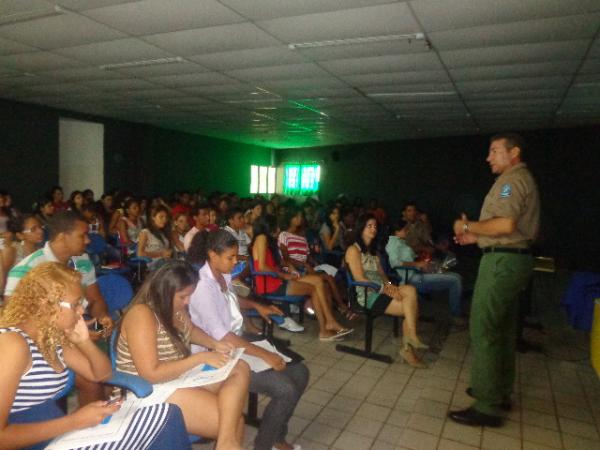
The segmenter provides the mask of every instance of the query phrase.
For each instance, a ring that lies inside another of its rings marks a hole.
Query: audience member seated
[[[97,284],[94,266],[85,252],[86,245],[90,242],[87,236],[88,232],[88,225],[80,215],[72,211],[63,211],[54,215],[49,222],[49,240],[42,249],[34,252],[21,261],[9,272],[4,293],[6,301],[10,297],[22,278],[32,269],[44,262],[59,262],[65,266],[69,265],[82,274],[81,281],[87,303],[87,313],[102,326],[103,331],[93,334],[92,338],[97,340],[105,336],[110,336],[113,326],[113,322],[108,312],[107,306]],[[104,395],[102,388],[99,384],[89,382],[83,378],[77,377],[76,382],[79,392],[79,401],[81,406],[92,401],[102,399]]]
[[[0,238],[5,238],[5,234],[7,233],[8,229],[8,222],[11,216],[9,210],[9,209],[6,205],[6,192],[0,190]]]
[[[144,226],[144,224],[140,216],[141,210],[139,201],[134,198],[129,198],[124,202],[123,211],[118,220],[116,226],[119,236],[120,244],[124,247],[130,247],[133,245],[138,243],[140,233]],[[116,215],[119,212],[115,212]]]
[[[181,213],[188,215],[191,209],[190,204],[190,199],[191,199],[189,191],[183,191],[181,192],[175,193],[175,203],[171,210],[171,215],[175,216]]]
[[[239,208],[235,207],[228,210],[226,217],[227,225],[223,228],[232,235],[236,240],[238,244],[238,260],[242,260],[244,261],[248,259],[249,255],[248,249],[251,243],[251,237],[245,232],[246,222],[242,210]]]
[[[0,244],[0,250],[2,261],[4,274],[8,274],[11,269],[17,264],[38,249],[43,240],[44,235],[42,226],[35,216],[27,215],[13,218],[9,221],[8,226],[9,231],[13,237],[12,241],[5,240],[4,245]]]
[[[408,231],[406,239],[406,243],[412,248],[417,255],[423,255],[421,254],[431,255],[434,251],[434,247],[431,234],[431,228],[428,222],[427,223],[421,220],[421,214],[413,201],[406,203],[402,212],[402,219],[408,223]]]
[[[153,384],[165,382],[175,379],[187,371],[201,364],[206,364],[218,368],[226,364],[234,345],[216,340],[192,323],[188,311],[188,303],[198,281],[198,273],[186,262],[173,260],[168,262],[151,274],[143,284],[123,318],[117,343],[117,367],[120,371],[141,376]],[[217,440],[216,450],[242,449],[244,426],[242,411],[248,391],[249,371],[247,364],[242,361],[235,366],[227,379],[220,383],[195,388],[177,389],[166,401],[175,404],[182,410],[188,432]],[[191,354],[191,343],[211,350]]]
[[[88,330],[83,318],[81,274],[57,262],[48,262],[39,265],[24,276],[0,316],[0,377],[3,381],[0,399],[0,448],[43,449],[51,439],[68,432],[95,426],[119,409],[120,403],[112,404],[102,401],[93,402],[65,416],[52,398],[66,387],[69,369],[92,382],[107,380],[111,375],[111,364],[107,357],[91,342]],[[119,442],[85,447],[89,449],[112,448],[160,449],[169,448],[190,448],[180,410],[175,405],[157,404],[137,411]]]
[[[356,287],[357,300],[360,305],[369,309],[375,313],[385,314],[393,316],[404,317],[402,345],[399,352],[399,356],[410,365],[417,368],[425,368],[425,365],[414,351],[416,349],[428,349],[426,345],[421,342],[417,334],[418,307],[416,290],[413,286],[407,285],[395,286],[391,284],[380,264],[379,257],[376,252],[377,219],[371,213],[360,216],[357,222],[355,241],[346,251],[345,259],[354,280],[360,282],[372,282],[382,287],[379,291],[368,287],[366,295],[363,287]]]
[[[263,203],[265,203],[260,199],[256,199],[252,204],[250,209],[244,213],[246,224],[245,230],[249,237],[252,238],[253,229],[252,228],[254,221],[264,214],[264,207]]]
[[[374,215],[377,221],[378,225],[384,225],[387,221],[387,214],[385,210],[380,206],[378,200],[375,198],[371,198],[368,205],[367,212]]]
[[[319,229],[319,236],[326,249],[330,251],[335,250],[345,250],[346,246],[344,241],[344,237],[346,230],[345,224],[341,221],[342,215],[339,207],[335,206],[328,210],[327,216]]]
[[[164,206],[160,205],[152,209],[147,225],[140,233],[137,249],[137,255],[140,257],[145,257],[153,260],[148,265],[149,270],[154,270],[162,264],[167,259],[172,257],[173,251],[170,237],[171,233],[169,229],[169,209]]]
[[[80,213],[82,212],[82,208],[86,203],[82,192],[77,190],[71,193],[69,198],[68,205],[68,209]]]
[[[42,197],[34,203],[33,211],[35,216],[38,220],[44,229],[46,229],[48,222],[55,212],[53,203],[50,197]]]
[[[190,227],[188,214],[183,212],[178,213],[173,215],[173,223],[171,240],[176,252],[181,255],[185,254],[184,241],[185,235],[188,231]]]
[[[207,203],[203,203],[193,207],[191,210],[191,216],[193,220],[194,225],[186,234],[184,238],[184,248],[187,253],[188,250],[192,240],[196,233],[205,229],[206,229],[209,222],[209,213],[210,207]]]
[[[401,219],[398,224],[391,229],[393,233],[389,238],[388,242],[385,248],[389,258],[390,265],[393,267],[411,267],[419,269],[420,273],[413,272],[404,270],[400,268],[396,269],[398,275],[402,282],[406,282],[414,287],[420,292],[427,293],[431,292],[448,290],[450,310],[453,320],[456,325],[464,325],[465,322],[462,316],[462,279],[460,275],[454,272],[434,273],[427,273],[430,268],[430,263],[427,261],[416,261],[417,257],[413,249],[407,245],[406,240],[408,232],[408,224]],[[408,274],[408,280],[405,280],[405,274]]]
[[[268,271],[278,273],[279,279],[266,276],[256,276],[255,282],[257,294],[309,296],[315,311],[319,326],[319,338],[324,341],[339,340],[354,330],[345,328],[335,319],[331,307],[331,300],[325,288],[325,284],[318,275],[305,275],[300,281],[298,272],[284,272],[280,265],[280,256],[277,241],[278,230],[275,217],[271,215],[265,215],[257,219],[253,225],[253,232],[254,236],[251,250],[253,259],[252,263],[255,271]],[[287,317],[283,325],[287,329],[291,331],[300,331],[304,329]]]
[[[219,229],[220,217],[219,212],[216,207],[211,206],[209,209],[209,222],[205,228],[209,231],[215,231]],[[221,214],[227,214],[227,212],[228,208]]]
[[[200,281],[191,297],[190,312],[193,323],[208,333],[212,338],[237,348],[245,348],[245,354],[262,359],[272,370],[257,372],[251,371],[249,391],[268,396],[271,400],[264,410],[254,446],[254,450],[289,450],[298,449],[286,441],[288,423],[309,381],[309,372],[305,365],[301,362],[287,364],[279,355],[252,344],[241,337],[243,320],[237,296],[232,289],[230,273],[237,261],[238,248],[237,239],[224,229],[209,233],[205,231],[198,234],[194,240],[202,250],[198,252],[200,268]],[[204,348],[193,346],[192,352],[205,350]]]
[[[50,197],[52,200],[55,212],[65,211],[69,208],[69,204],[64,201],[64,194],[63,190],[61,186],[53,186],[50,191]]]
[[[97,207],[95,203],[87,203],[81,207],[81,214],[88,223],[88,234],[97,234],[106,239],[106,234],[104,224],[97,211]]]
[[[89,189],[85,189],[82,193],[84,198],[84,202],[87,204],[94,204],[95,202],[94,194],[93,190]]]
[[[282,264],[290,270],[292,274],[298,273],[299,280],[311,284],[318,283],[314,286],[320,290],[320,284],[324,284],[324,292],[327,298],[326,303],[331,305],[331,298],[334,299],[338,309],[344,313],[348,313],[349,311],[340,294],[335,281],[334,276],[323,271],[316,272],[313,267],[309,262],[309,246],[306,238],[304,234],[305,221],[304,212],[300,209],[296,207],[289,207],[282,224],[285,230],[280,233],[278,237],[278,243],[282,258]],[[329,269],[336,270],[336,268],[330,266]]]
[[[100,201],[96,202],[97,208],[98,213],[104,225],[106,231],[108,231],[112,216],[114,212],[113,204],[114,196],[110,193],[104,193],[101,197]]]

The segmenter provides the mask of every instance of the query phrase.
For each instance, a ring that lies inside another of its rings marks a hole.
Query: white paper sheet
[[[138,398],[130,392],[119,410],[113,415],[108,423],[67,433],[54,439],[45,450],[67,450],[75,448],[116,441],[122,439],[128,426],[137,410],[144,407],[163,402],[177,389],[181,388],[198,387],[205,385],[217,383],[226,379],[237,362],[245,351],[242,347],[234,350],[230,360],[225,366],[214,370],[206,370],[205,364],[195,367],[174,380],[168,382],[153,385],[153,393],[144,398]]]
[[[241,359],[248,363],[252,371],[257,373],[271,369],[271,367],[262,359],[258,357],[252,356],[245,353],[241,356]],[[256,341],[251,343],[266,350],[271,352],[276,353],[287,363],[293,360],[280,352],[267,340],[262,340],[260,341]]]

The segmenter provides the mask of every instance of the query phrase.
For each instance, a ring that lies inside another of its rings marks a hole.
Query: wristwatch
[[[463,231],[464,233],[468,233],[469,231],[469,226],[468,222],[465,222],[463,225]]]

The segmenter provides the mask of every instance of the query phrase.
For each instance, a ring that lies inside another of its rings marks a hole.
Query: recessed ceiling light
[[[405,34],[383,35],[375,36],[340,39],[319,41],[299,43],[292,43],[288,44],[288,47],[293,50],[307,48],[313,48],[335,46],[349,45],[358,44],[390,41],[403,40],[411,41],[412,40],[424,40],[426,36],[422,33],[412,33],[410,34]]]
[[[142,60],[119,63],[108,64],[99,66],[99,68],[103,70],[134,67],[150,66],[159,65],[181,63],[185,61],[184,58],[178,56],[176,57],[170,57],[154,59],[146,60]]]
[[[456,95],[455,91],[436,91],[438,92],[432,91],[434,92],[406,92],[398,93],[400,92],[382,93],[372,93],[366,95],[372,97],[406,97],[429,96],[441,96]]]

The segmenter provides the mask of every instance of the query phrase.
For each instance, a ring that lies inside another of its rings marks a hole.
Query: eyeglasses
[[[86,301],[84,298],[80,298],[76,304],[73,304],[67,301],[63,300],[59,302],[59,306],[68,309],[74,310],[80,307],[86,308],[85,307]]]
[[[28,228],[22,230],[22,233],[32,233],[36,231],[44,229],[43,228],[43,227],[39,225],[35,225],[35,226]]]

